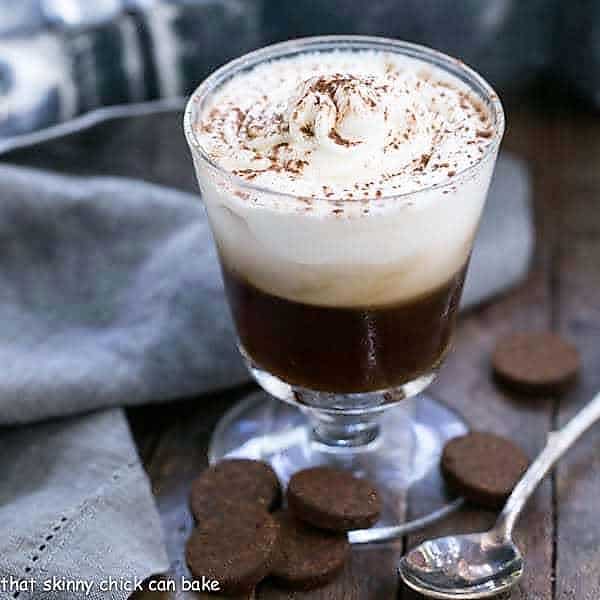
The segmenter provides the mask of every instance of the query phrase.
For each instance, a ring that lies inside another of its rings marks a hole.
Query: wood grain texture
[[[344,570],[336,580],[328,585],[318,590],[303,592],[292,592],[278,589],[267,581],[257,589],[257,599],[264,600],[278,600],[282,599],[305,600],[331,600],[335,599],[352,600],[392,600],[396,598],[397,580],[395,569],[395,565],[402,553],[401,542],[369,548],[353,547],[350,559]]]
[[[575,342],[581,352],[583,367],[579,384],[570,394],[561,399],[556,422],[560,427],[600,390],[600,126],[597,120],[573,119],[563,125],[559,154],[571,168],[554,172],[556,199],[554,207],[561,224],[557,289],[559,299],[559,308],[556,318],[557,327],[565,337]],[[556,600],[597,600],[600,596],[600,426],[596,426],[570,451],[556,469]]]

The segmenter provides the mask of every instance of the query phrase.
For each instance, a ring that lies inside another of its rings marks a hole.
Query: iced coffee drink
[[[232,408],[217,425],[208,451],[211,463],[231,456],[257,458],[270,462],[283,482],[299,470],[320,464],[344,468],[377,484],[384,508],[373,528],[350,533],[350,541],[360,543],[396,538],[447,514],[460,504],[444,487],[439,468],[440,451],[447,440],[468,430],[457,412],[421,392],[433,379],[449,348],[471,250],[504,128],[502,106],[489,84],[461,62],[434,50],[395,40],[350,36],[298,39],[262,49],[223,66],[199,86],[188,103],[183,124],[220,259],[227,296],[237,330],[239,347],[253,376],[266,392],[286,402],[275,402],[264,394],[251,395]]]
[[[431,376],[443,358],[450,341],[467,264],[494,163],[489,147],[495,131],[487,106],[458,78],[418,59],[382,51],[341,49],[329,52],[308,52],[263,62],[224,81],[198,111],[193,134],[211,163],[197,165],[200,184],[220,255],[226,289],[244,355],[252,365],[288,383],[308,389],[341,393],[358,393],[393,388]]]

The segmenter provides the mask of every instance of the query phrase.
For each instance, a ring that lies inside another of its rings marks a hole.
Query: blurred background
[[[478,70],[511,102],[543,88],[545,97],[600,107],[600,3],[596,0],[458,0],[137,0],[0,0],[0,137],[7,138],[48,127],[99,107],[182,96],[188,94],[206,74],[231,58],[268,43],[301,36],[331,33],[356,33],[380,35],[422,43],[459,57]]]

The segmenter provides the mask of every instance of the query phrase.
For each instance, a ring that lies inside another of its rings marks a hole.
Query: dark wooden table
[[[600,115],[564,110],[540,112],[533,107],[508,110],[508,128],[504,147],[529,160],[534,188],[537,250],[528,281],[513,291],[461,318],[453,350],[435,385],[435,394],[464,414],[473,427],[495,431],[516,440],[532,457],[541,449],[550,430],[564,424],[600,387]],[[591,432],[561,462],[552,477],[547,478],[528,505],[518,526],[516,537],[526,559],[525,577],[510,598],[533,600],[600,600],[600,426]],[[173,576],[184,574],[183,545],[193,525],[186,503],[190,482],[205,467],[207,444],[214,425],[224,411],[250,390],[252,386],[209,398],[198,398],[174,404],[130,410],[130,421],[161,512]],[[515,329],[550,328],[576,342],[583,356],[583,373],[579,385],[565,396],[528,399],[509,394],[495,386],[489,378],[489,357],[496,338]],[[417,596],[399,585],[394,568],[402,553],[422,539],[450,532],[482,530],[493,523],[493,513],[468,508],[416,535],[382,547],[353,549],[352,559],[338,581],[316,592],[288,594],[265,584],[256,591],[256,598],[374,599],[411,598]]]

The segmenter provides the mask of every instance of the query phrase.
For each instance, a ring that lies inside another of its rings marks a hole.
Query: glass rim
[[[389,194],[378,197],[361,198],[360,202],[375,202],[381,204],[452,186],[476,171],[496,154],[504,133],[505,119],[503,107],[498,95],[490,84],[476,71],[459,59],[423,45],[377,36],[347,35],[324,35],[298,38],[269,45],[243,55],[224,64],[203,80],[190,96],[184,111],[184,132],[194,158],[199,157],[207,165],[237,187],[258,194],[297,201],[302,196],[288,192],[281,192],[271,187],[256,185],[224,168],[212,159],[196,135],[194,108],[203,102],[224,83],[237,74],[248,70],[262,63],[306,52],[330,51],[347,48],[354,50],[378,50],[403,55],[432,65],[457,78],[481,99],[490,111],[494,130],[493,138],[477,161],[459,170],[449,181],[433,183],[415,190]],[[313,196],[310,202],[331,204],[346,204],[358,202],[357,199]]]

